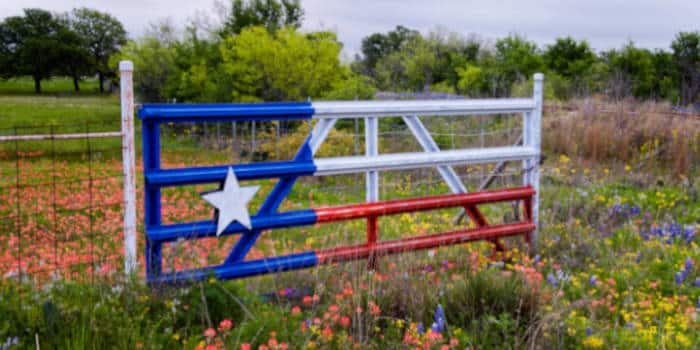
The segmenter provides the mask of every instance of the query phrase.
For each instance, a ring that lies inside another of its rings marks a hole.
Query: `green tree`
[[[99,79],[99,87],[100,93],[104,93],[104,78],[114,75],[114,67],[110,67],[109,63],[111,56],[118,52],[120,47],[126,43],[126,32],[121,22],[110,14],[87,8],[73,9],[71,20],[71,24],[73,28],[83,41],[85,49],[90,53],[94,67]]]
[[[362,69],[364,74],[375,77],[375,69],[378,62],[389,55],[400,50],[408,42],[420,36],[420,32],[398,25],[395,29],[384,34],[380,33],[374,33],[367,37],[363,38],[361,46],[362,57]]]
[[[333,88],[333,84],[341,79],[340,63],[338,58],[341,47],[334,34],[329,32],[300,33],[292,28],[285,28],[271,34],[265,27],[257,26],[244,29],[239,35],[227,38],[221,45],[224,71],[231,75],[233,87],[232,98],[237,101],[261,101],[304,100],[310,97],[319,97]]]
[[[547,47],[543,55],[544,62],[547,67],[556,73],[564,77],[572,80],[586,75],[596,60],[596,55],[585,40],[578,42],[569,36],[564,38],[557,38],[555,43]]]
[[[304,12],[299,0],[233,0],[231,4],[231,11],[228,17],[225,21],[221,33],[222,37],[240,33],[243,29],[254,26],[262,26],[272,33],[284,27],[291,27],[298,29],[302,23]]]
[[[57,73],[71,77],[73,81],[74,91],[79,92],[80,88],[79,83],[83,76],[90,74],[94,72],[90,53],[85,46],[84,41],[77,32],[73,31],[68,20],[63,20],[64,23],[57,33],[58,50]]]
[[[166,87],[170,85],[176,85],[174,81],[177,77],[177,68],[175,62],[176,51],[168,45],[160,41],[156,36],[149,35],[135,41],[129,41],[126,45],[122,46],[120,54],[112,56],[111,62],[114,67],[119,60],[131,60],[134,64],[134,83],[136,91],[144,101],[155,102],[167,100],[169,96],[166,92]]]
[[[13,76],[30,75],[33,79],[36,94],[41,92],[41,81],[49,78],[56,69],[56,64],[60,56],[60,46],[59,32],[63,29],[60,22],[54,15],[47,11],[39,9],[24,9],[24,16],[15,16],[6,18],[0,25],[0,38],[3,49],[2,53],[4,66],[2,70],[5,77]]]
[[[541,69],[543,64],[541,56],[538,51],[537,46],[534,42],[528,41],[525,37],[515,34],[496,40],[494,56],[495,64],[491,69],[492,80],[496,85],[493,90],[499,95],[509,95],[513,84],[518,81],[526,80],[536,72]]]
[[[673,52],[673,56],[674,64],[678,79],[680,94],[680,105],[686,105],[695,102],[700,92],[700,32],[684,32],[678,33],[671,45]]]
[[[613,49],[603,53],[602,58],[607,66],[607,70],[606,89],[608,94],[614,98],[622,98],[632,95],[639,98],[646,98],[651,97],[654,90],[655,71],[654,68],[654,56],[652,52],[646,49],[636,47],[633,42],[629,42],[622,49],[618,50]]]

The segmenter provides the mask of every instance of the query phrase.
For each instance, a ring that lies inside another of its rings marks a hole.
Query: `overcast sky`
[[[640,46],[650,48],[667,48],[676,32],[700,30],[700,0],[448,0],[301,0],[306,13],[304,24],[305,29],[333,29],[345,45],[345,54],[349,56],[359,50],[361,39],[368,34],[387,31],[400,24],[426,33],[437,28],[441,28],[467,35],[474,33],[486,39],[498,38],[513,32],[522,34],[541,45],[551,43],[555,37],[569,35],[579,39],[587,39],[595,49],[606,49],[620,46],[628,40],[632,40]],[[85,6],[112,13],[124,23],[132,38],[142,35],[149,24],[167,18],[179,26],[194,18],[218,17],[214,0],[0,0],[0,17],[20,14],[22,8],[37,7],[58,11]]]

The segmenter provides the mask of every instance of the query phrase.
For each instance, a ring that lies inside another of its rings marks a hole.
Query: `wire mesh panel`
[[[108,274],[121,268],[123,257],[123,213],[121,147],[120,132],[120,124],[116,123],[87,123],[74,125],[18,127],[0,130],[0,198],[0,275],[39,282],[57,278],[74,278],[89,279],[100,274]],[[97,134],[99,138],[90,137]]]

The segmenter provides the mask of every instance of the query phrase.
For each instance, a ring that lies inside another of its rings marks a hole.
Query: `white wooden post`
[[[133,63],[130,61],[122,61],[119,64],[120,78],[121,122],[122,145],[124,196],[124,229],[125,273],[129,275],[137,272],[138,266],[136,243],[136,201],[135,178],[135,157],[134,134],[134,107],[133,84]]]

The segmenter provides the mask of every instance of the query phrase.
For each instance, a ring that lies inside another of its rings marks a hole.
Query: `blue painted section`
[[[310,119],[315,112],[310,102],[280,102],[278,103],[221,104],[145,104],[140,108],[138,115],[143,121],[150,120],[164,122],[193,122],[216,121],[255,121],[278,120],[291,120]]]
[[[142,106],[138,114],[142,121],[143,156],[145,185],[144,192],[146,239],[145,245],[147,278],[152,283],[174,283],[184,280],[199,280],[212,276],[223,279],[237,278],[267,273],[315,266],[318,262],[316,254],[311,252],[251,261],[242,261],[263,230],[278,228],[311,225],[318,221],[314,210],[304,210],[277,214],[279,206],[287,196],[299,176],[313,175],[316,169],[308,139],[300,148],[293,160],[287,161],[233,165],[238,180],[251,180],[269,178],[280,179],[264,202],[257,214],[251,218],[252,230],[248,230],[237,222],[230,225],[223,235],[243,234],[223,264],[206,268],[162,275],[162,244],[183,238],[192,239],[216,236],[216,223],[210,220],[162,226],[161,209],[161,187],[218,182],[224,181],[229,166],[198,167],[179,169],[161,169],[159,127],[161,123],[180,122],[290,120],[310,119],[315,111],[310,103],[261,103],[257,104],[147,104]]]
[[[191,270],[149,277],[148,282],[152,284],[176,284],[185,281],[200,281],[211,277],[215,277],[221,279],[232,279],[304,268],[312,267],[318,265],[318,259],[315,252],[305,252],[291,255],[248,261],[229,264],[224,264],[201,269]]]
[[[178,186],[182,185],[206,183],[221,182],[225,180],[229,166],[213,166],[209,167],[202,167],[175,169],[166,169],[155,171],[150,171],[145,174],[145,180],[148,185],[159,186]],[[286,161],[233,165],[233,167],[236,177],[240,180],[250,180],[283,177],[292,175],[297,176],[313,175],[316,170],[316,166],[312,160]]]
[[[258,215],[267,215],[275,213],[282,202],[286,197],[297,180],[298,176],[288,176],[280,179],[266,199],[258,212]],[[243,234],[226,259],[224,263],[227,264],[242,261],[247,253],[252,247],[262,232],[259,230],[253,230]],[[305,142],[300,148],[294,158],[294,161],[303,162],[312,162],[313,155],[309,144],[311,137],[310,135]]]
[[[181,238],[193,239],[216,236],[217,222],[212,220],[199,221],[187,223],[149,227],[146,230],[147,236],[151,241],[160,243],[171,242]],[[277,214],[268,215],[260,214],[251,217],[251,222],[252,230],[257,231],[289,227],[294,227],[312,225],[316,223],[317,219],[315,211],[311,209],[294,211]],[[221,235],[225,236],[249,231],[248,229],[236,221],[228,226]]]
[[[159,124],[156,122],[142,122],[143,155],[143,165],[145,174],[160,169],[160,145]],[[161,224],[161,195],[160,188],[146,185],[144,190],[145,212],[144,216],[146,226],[156,226]],[[162,268],[162,258],[161,245],[146,238],[145,249],[146,271],[148,276],[160,274]]]

